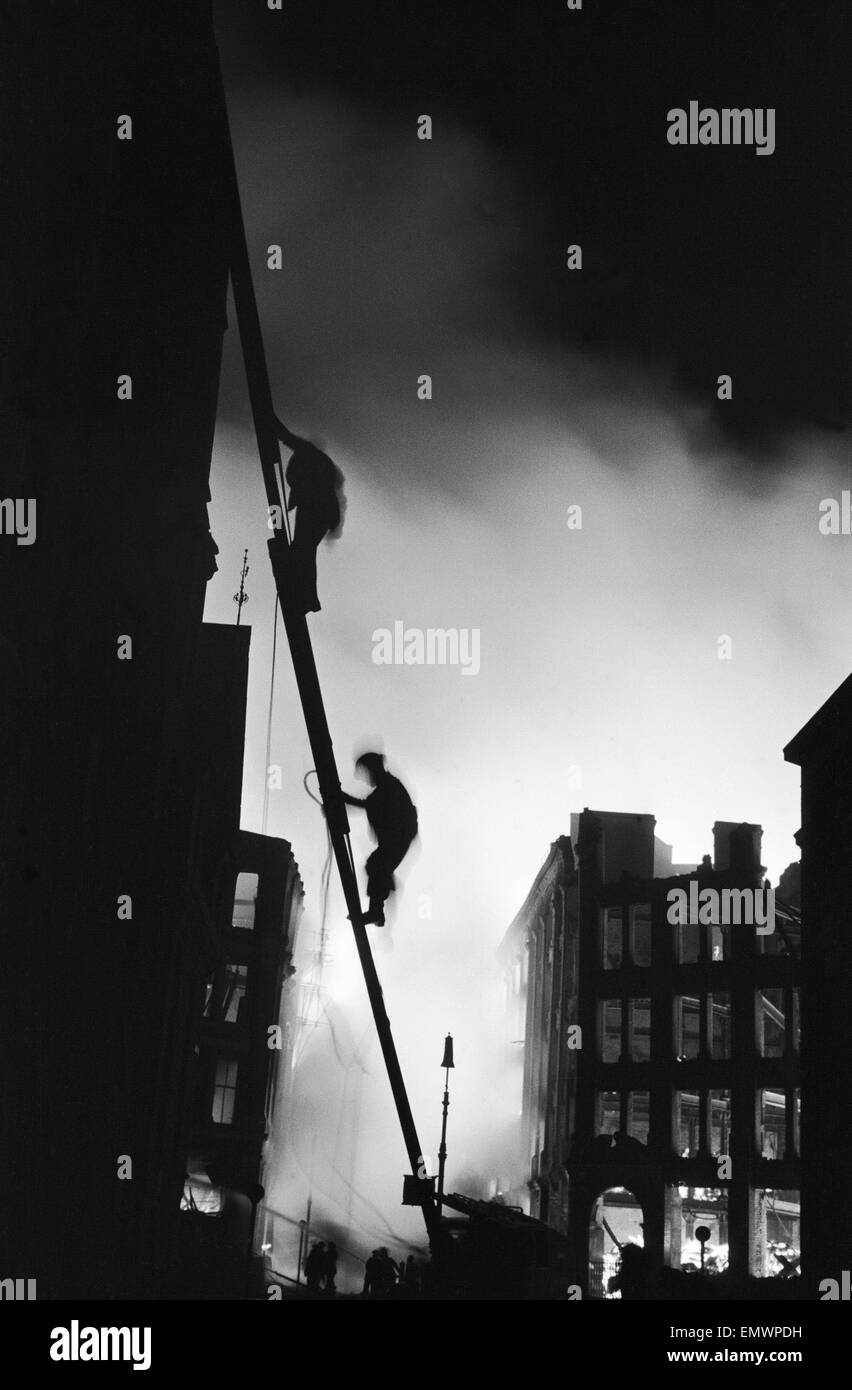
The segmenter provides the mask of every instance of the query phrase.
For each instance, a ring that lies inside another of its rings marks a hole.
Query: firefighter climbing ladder
[[[413,1176],[419,1174],[422,1153],[384,1003],[383,994],[362,917],[357,879],[349,839],[349,828],[309,632],[305,615],[290,605],[287,575],[289,544],[283,524],[275,529],[268,546],[276,588],[335,858]],[[266,494],[271,516],[284,517],[286,513],[283,479],[279,485],[280,467],[279,444],[259,316],[251,272],[235,162],[223,86],[222,101],[226,172],[231,217],[229,226],[231,279],[255,431]],[[438,1233],[440,1218],[430,1183],[421,1181],[417,1189],[430,1240]]]

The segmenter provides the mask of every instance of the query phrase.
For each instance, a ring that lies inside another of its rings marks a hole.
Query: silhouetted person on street
[[[620,1267],[618,1273],[609,1279],[609,1292],[621,1291],[622,1300],[650,1300],[653,1296],[650,1262],[648,1252],[642,1247],[631,1243],[623,1246],[621,1250]]]
[[[363,1297],[379,1293],[381,1264],[378,1250],[373,1250],[365,1265],[365,1277],[362,1292]]]
[[[316,553],[321,541],[327,536],[339,534],[345,505],[343,490],[344,475],[327,455],[313,445],[292,434],[277,421],[279,438],[293,450],[285,475],[289,490],[288,511],[295,509],[296,514],[293,538],[289,550],[289,562],[294,601],[303,613],[322,611],[317,591]]]
[[[366,862],[369,909],[363,920],[363,924],[385,925],[384,904],[395,888],[394,871],[405,856],[418,831],[417,812],[409,795],[401,782],[387,771],[383,755],[371,751],[358,758],[355,767],[365,771],[374,788],[373,792],[364,800],[343,793],[344,799],[348,805],[365,809],[369,823],[377,842],[377,847]]]
[[[391,1297],[396,1287],[398,1270],[386,1247],[381,1247],[378,1252],[378,1269],[377,1292],[384,1297]]]
[[[323,1242],[315,1242],[308,1255],[305,1264],[306,1285],[309,1292],[319,1292],[324,1271],[325,1259],[325,1246]]]
[[[407,1297],[414,1298],[418,1297],[420,1292],[420,1272],[414,1256],[410,1255],[400,1270],[400,1285]]]
[[[336,1277],[338,1258],[338,1252],[335,1242],[330,1242],[326,1248],[323,1264],[323,1287],[326,1294],[333,1296],[336,1292]]]

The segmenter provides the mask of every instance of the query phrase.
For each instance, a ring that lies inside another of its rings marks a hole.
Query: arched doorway
[[[613,1186],[603,1190],[592,1204],[589,1221],[588,1298],[620,1298],[619,1292],[609,1293],[609,1280],[619,1272],[622,1249],[628,1245],[644,1247],[644,1217],[642,1205],[634,1193],[625,1187]]]

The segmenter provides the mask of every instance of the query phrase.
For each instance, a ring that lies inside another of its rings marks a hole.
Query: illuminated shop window
[[[706,1188],[681,1185],[666,1188],[666,1213],[671,1235],[668,1264],[687,1273],[722,1274],[728,1269],[729,1259],[728,1226],[728,1191],[723,1188]]]
[[[629,1277],[630,1263],[624,1256],[625,1248],[644,1246],[644,1219],[641,1205],[635,1194],[621,1186],[603,1191],[594,1203],[591,1211],[588,1238],[589,1257],[588,1278],[588,1289],[590,1297],[598,1299],[621,1299],[622,1263],[626,1263]]]
[[[212,1110],[212,1119],[216,1124],[229,1125],[233,1122],[238,1072],[238,1060],[221,1057],[217,1059]]]
[[[783,1279],[796,1278],[800,1273],[801,1244],[800,1227],[800,1190],[758,1189],[753,1192],[754,1207],[753,1242],[751,1253],[751,1271],[754,1276]]]

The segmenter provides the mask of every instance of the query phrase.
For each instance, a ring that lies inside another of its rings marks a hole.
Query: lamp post
[[[710,1239],[712,1233],[709,1227],[703,1225],[696,1227],[694,1233],[696,1238],[700,1244],[700,1268],[703,1274],[705,1267],[705,1248],[707,1243]]]
[[[441,1065],[445,1070],[445,1086],[443,1100],[443,1115],[441,1141],[439,1151],[439,1161],[437,1199],[438,1214],[439,1218],[441,1214],[444,1188],[444,1175],[447,1150],[446,1145],[447,1118],[449,1105],[448,1074],[450,1068],[454,1068],[452,1036],[448,1034],[445,1039],[444,1052]]]

